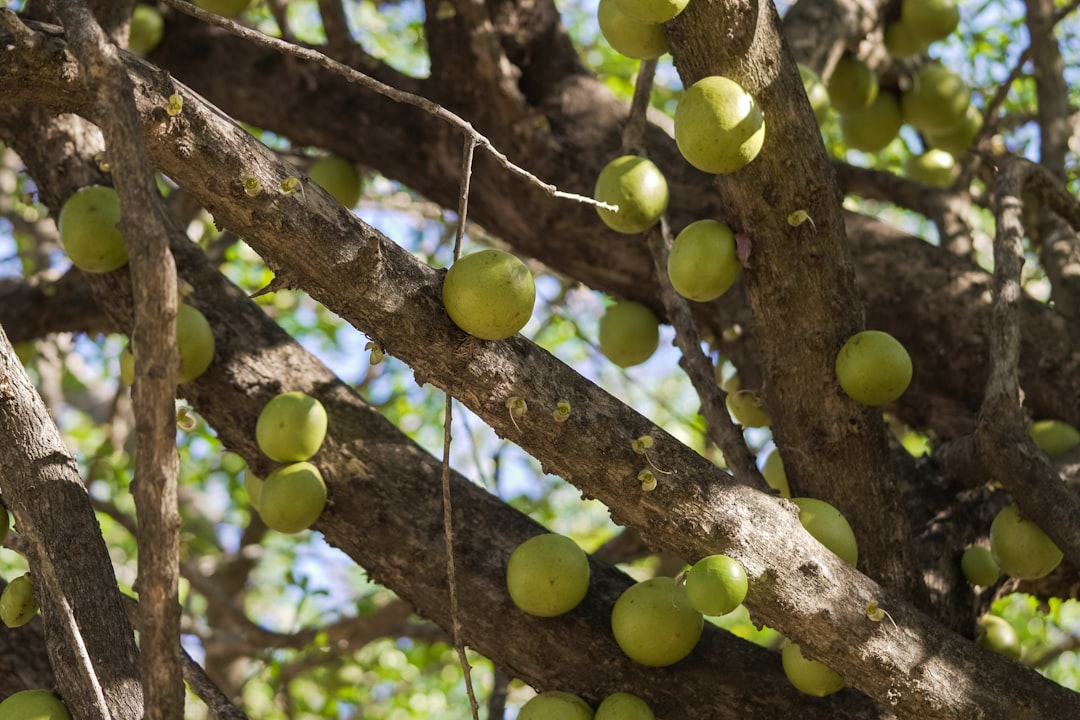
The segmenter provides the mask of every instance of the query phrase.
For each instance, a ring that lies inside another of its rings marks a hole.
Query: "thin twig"
[[[635,85],[629,116],[623,129],[622,140],[622,153],[627,154],[641,154],[643,150],[646,124],[646,115],[650,100],[657,64],[657,58],[641,61]]]

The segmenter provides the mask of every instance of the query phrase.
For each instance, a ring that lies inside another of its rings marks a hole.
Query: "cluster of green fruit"
[[[272,460],[283,463],[262,480],[249,471],[245,477],[245,486],[252,504],[268,527],[281,533],[298,533],[311,527],[323,512],[327,501],[327,489],[319,468],[308,461],[320,448],[326,436],[328,421],[326,410],[319,400],[300,392],[285,392],[271,399],[261,411],[256,424],[256,441],[261,451]]]
[[[669,50],[662,25],[675,17],[685,9],[690,0],[600,0],[597,10],[597,20],[601,33],[614,50],[627,57],[644,60],[657,58]]]
[[[0,717],[4,720],[71,720],[72,717],[66,706],[55,694],[48,690],[37,689],[17,692],[9,696],[0,703]]]

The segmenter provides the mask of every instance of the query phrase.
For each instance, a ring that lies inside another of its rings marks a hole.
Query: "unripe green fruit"
[[[990,586],[996,584],[1000,577],[1000,569],[990,550],[981,546],[971,546],[965,550],[961,558],[961,568],[966,578],[971,584],[979,586]]]
[[[573,540],[561,535],[548,533],[536,536],[520,543],[510,556],[507,566],[507,587],[512,600],[517,607],[529,614],[541,617],[553,617],[566,613],[578,605],[587,593],[590,575],[590,570],[587,556]]]
[[[810,535],[843,560],[853,567],[857,566],[858,552],[857,541],[849,523],[839,510],[827,502],[815,498],[799,497],[791,499],[799,508],[799,520]]]
[[[1017,503],[1012,503],[1004,508],[997,514],[992,522],[989,535],[992,555],[1002,571],[1013,577],[1024,580],[1033,580],[1046,576],[1058,566],[1063,558],[1063,553],[1045,533],[1040,527],[1030,520],[1022,518]]]
[[[118,195],[113,188],[104,186],[88,186],[77,191],[65,202],[58,219],[58,226],[60,242],[73,265],[86,272],[105,273],[118,269],[128,262],[127,248],[118,227],[120,220],[120,208]]]
[[[689,0],[616,0],[617,5],[621,11],[627,15],[646,23],[659,24],[665,23],[680,14],[688,4]]]
[[[227,18],[234,18],[242,13],[251,4],[251,0],[194,0],[196,5],[209,12],[215,13]]]
[[[606,311],[599,324],[599,346],[602,353],[615,364],[625,368],[645,362],[657,349],[659,342],[659,323],[654,313],[644,304],[634,301],[624,301],[611,306]]]
[[[159,11],[153,6],[140,4],[136,6],[133,12],[129,33],[128,49],[132,52],[142,55],[148,53],[156,47],[162,39],[164,30],[164,21]]]
[[[901,20],[914,36],[927,43],[945,39],[958,28],[960,16],[956,0],[903,0],[901,4]]]
[[[737,390],[726,395],[726,406],[735,422],[745,427],[754,428],[768,427],[771,423],[771,417],[761,404],[757,394],[750,390]]]
[[[256,440],[262,452],[277,462],[297,462],[309,459],[319,450],[326,436],[328,421],[326,410],[319,400],[302,392],[295,391],[280,394],[268,401],[260,413],[256,427]]]
[[[947,188],[953,184],[957,174],[955,163],[952,154],[940,149],[932,148],[921,155],[911,155],[906,158],[904,164],[904,173],[909,179],[931,187]]]
[[[773,489],[778,491],[780,497],[787,498],[791,497],[790,489],[783,461],[778,450],[774,448],[770,453],[766,460],[762,469],[762,474],[767,484]]]
[[[684,588],[669,577],[655,577],[630,586],[617,600],[612,612],[612,628],[616,641],[625,654],[633,660],[645,665],[659,667],[671,665],[685,658],[695,647],[703,629],[703,616],[693,608]]]
[[[709,76],[698,81],[685,90],[677,104],[674,117],[674,132],[677,145],[681,153],[690,164],[704,172],[717,174],[737,171],[753,160],[761,150],[765,137],[765,121],[760,107],[753,96],[731,79],[721,76]]]
[[[120,380],[126,385],[130,386],[134,384],[135,372],[134,366],[135,360],[130,344],[122,348],[119,359]]]
[[[986,614],[979,619],[976,637],[978,644],[985,648],[1003,655],[1015,661],[1020,660],[1022,649],[1018,635],[1013,627],[1002,617],[990,614]]]
[[[14,579],[8,583],[0,597],[0,619],[8,628],[16,628],[26,624],[35,617],[38,612],[39,607],[35,597],[33,584],[29,574],[25,574]]]
[[[633,155],[625,155],[609,162],[600,173],[595,186],[594,200],[618,206],[617,212],[597,207],[597,214],[607,226],[617,232],[628,234],[640,233],[655,225],[667,208],[669,193],[665,177],[656,165],[646,158]]]
[[[960,76],[942,66],[933,64],[922,67],[912,79],[912,85],[907,91],[902,93],[901,103],[903,118],[914,127],[927,134],[940,133],[948,131],[964,120],[970,101],[970,90],[965,82]]]
[[[630,693],[618,692],[606,697],[597,708],[594,720],[655,720],[655,715],[647,703],[639,697]]]
[[[884,149],[898,134],[903,123],[900,104],[895,95],[890,92],[881,92],[867,108],[840,114],[841,130],[845,143],[851,148],[868,153],[877,153]]]
[[[661,25],[643,22],[626,14],[618,6],[617,0],[600,0],[597,12],[598,24],[602,35],[616,52],[630,58],[643,60],[656,58],[668,51],[667,40]]]
[[[820,127],[826,122],[831,106],[827,89],[817,73],[809,67],[798,62],[798,68],[803,85],[809,101],[814,112],[817,123]]]
[[[522,706],[517,716],[518,720],[594,720],[593,710],[578,696],[571,693],[560,691],[550,691],[536,695]]]
[[[704,557],[694,564],[686,576],[685,586],[687,595],[693,608],[704,615],[720,616],[731,612],[743,602],[748,590],[748,580],[743,566],[736,560],[725,555],[718,554]]]
[[[699,302],[706,302],[720,297],[733,285],[739,274],[741,266],[737,256],[734,235],[729,226],[714,220],[699,220],[685,227],[675,238],[670,249],[667,266],[670,281],[676,292],[688,299]]]
[[[1033,423],[1028,427],[1029,434],[1036,446],[1050,457],[1054,458],[1070,450],[1080,444],[1080,434],[1075,427],[1062,421],[1054,420],[1041,420]]]
[[[41,689],[18,691],[0,702],[0,717],[4,720],[71,720],[71,716],[64,703],[50,691]]]
[[[926,132],[926,138],[931,146],[945,150],[957,158],[962,157],[971,146],[982,127],[983,121],[981,112],[976,106],[969,104],[964,116],[957,124],[950,128],[939,132]]]
[[[212,329],[205,316],[197,308],[182,302],[178,307],[176,322],[176,342],[180,361],[177,382],[182,383],[193,381],[203,374],[213,360],[215,349],[215,342]]]
[[[788,640],[782,647],[782,664],[785,674],[796,689],[806,694],[818,697],[824,697],[840,690],[845,686],[845,682],[840,675],[820,662],[804,658],[798,645]]]
[[[327,498],[326,486],[318,468],[306,461],[281,466],[270,473],[264,481],[259,497],[257,509],[265,524],[272,529],[284,533],[298,533],[311,527],[320,516],[325,506]]]
[[[249,470],[245,471],[244,480],[244,486],[249,498],[252,507],[258,511],[260,498],[263,485],[263,480]]]
[[[524,263],[513,255],[500,250],[486,249],[462,257],[455,262],[446,273],[442,291],[443,302],[450,317],[458,327],[473,336],[485,340],[502,340],[515,334],[526,325],[532,314],[535,301],[535,288],[532,274]]]
[[[863,61],[848,54],[839,59],[826,86],[832,107],[842,113],[855,111],[869,107],[877,97],[879,89],[878,78],[872,69]]]
[[[869,330],[857,333],[850,338],[839,351],[835,363],[835,371],[842,390],[853,399],[868,406],[879,406],[893,401],[900,397],[907,388],[912,378],[912,366],[910,357],[901,343],[886,332]]]
[[[361,195],[361,177],[355,165],[347,159],[336,156],[324,156],[316,160],[309,169],[308,173],[311,179],[319,185],[346,208],[353,209],[357,204]]]
[[[896,21],[888,24],[885,29],[884,38],[886,50],[895,58],[907,58],[921,54],[927,49],[928,43],[922,40],[906,25],[901,21]]]

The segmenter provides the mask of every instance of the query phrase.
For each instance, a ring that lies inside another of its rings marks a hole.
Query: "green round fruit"
[[[761,428],[771,425],[771,417],[761,404],[759,397],[753,390],[737,390],[727,393],[726,400],[726,406],[735,422],[744,427],[753,428]]]
[[[826,122],[831,106],[827,88],[815,71],[802,63],[798,63],[798,68],[803,85],[809,101],[814,112],[817,123],[820,127]]]
[[[517,716],[518,720],[594,720],[593,710],[578,696],[571,693],[560,691],[549,691],[538,694],[525,703],[521,708]]]
[[[245,471],[244,480],[244,486],[249,498],[251,505],[258,511],[260,498],[263,485],[263,480],[249,470]]]
[[[691,165],[707,173],[727,173],[737,171],[753,160],[761,150],[765,136],[765,120],[760,107],[753,96],[733,80],[722,76],[709,76],[698,81],[685,90],[677,104],[674,117],[674,134],[679,151]]]
[[[1000,579],[1000,569],[990,550],[981,546],[971,546],[966,549],[961,558],[961,568],[966,578],[972,585],[981,586],[992,586]]]
[[[668,258],[667,269],[672,286],[682,297],[699,302],[706,302],[720,297],[733,285],[739,274],[741,266],[736,253],[736,245],[732,231],[726,224],[713,220],[698,220],[685,227],[673,241]]]
[[[599,322],[599,346],[602,353],[611,361],[621,367],[630,367],[644,362],[649,359],[656,350],[659,343],[659,323],[654,313],[644,304],[634,301],[623,301],[609,307]]]
[[[952,154],[954,158],[962,157],[972,145],[983,125],[982,113],[976,106],[969,104],[964,116],[957,124],[946,130],[934,133],[930,132],[925,133],[928,143],[933,147],[942,149]]]
[[[572,539],[558,534],[547,533],[533,537],[519,544],[509,558],[506,574],[507,587],[512,600],[517,607],[529,614],[541,617],[554,617],[570,611],[580,603],[587,593],[590,576],[589,562],[585,553]]]
[[[913,36],[927,43],[945,39],[958,28],[960,16],[956,0],[901,0],[901,20]]]
[[[857,333],[850,338],[839,351],[835,363],[835,371],[841,387],[847,395],[858,402],[871,406],[880,406],[898,399],[909,386],[912,376],[912,365],[910,357],[901,343],[886,332],[869,330]]]
[[[164,31],[164,23],[161,13],[153,6],[140,4],[136,6],[133,12],[129,33],[128,49],[132,52],[143,55],[153,50],[162,39]]]
[[[633,155],[625,155],[609,162],[600,173],[595,186],[594,200],[618,206],[618,212],[597,207],[598,216],[611,229],[621,233],[632,234],[643,232],[656,224],[667,208],[669,196],[668,187],[665,177],[656,165],[646,158]]]
[[[686,575],[685,588],[692,607],[703,615],[720,616],[731,612],[743,602],[748,590],[748,580],[743,566],[736,560],[725,555],[719,554],[704,557],[694,564]]]
[[[256,427],[256,439],[260,449],[268,457],[279,462],[297,462],[309,459],[319,450],[326,436],[328,424],[327,412],[319,400],[302,392],[294,391],[279,394],[266,403],[259,415]]]
[[[606,697],[597,708],[594,720],[655,720],[655,715],[647,703],[639,697],[630,693],[618,692]]]
[[[692,607],[684,587],[669,577],[655,577],[632,585],[618,598],[612,612],[612,628],[616,641],[625,654],[633,660],[644,665],[659,667],[671,665],[685,658],[695,647],[703,629],[704,617]]]
[[[135,377],[135,371],[134,367],[135,359],[131,347],[130,343],[122,349],[119,356],[119,363],[120,379],[124,384],[129,386],[133,385]]]
[[[857,565],[858,549],[856,538],[849,523],[839,510],[830,504],[818,499],[806,497],[799,497],[791,499],[799,508],[799,518],[801,523],[811,536],[843,560],[853,567]]]
[[[58,226],[60,242],[73,265],[86,272],[105,273],[118,269],[128,262],[127,248],[119,229],[120,213],[119,197],[112,187],[94,185],[82,188],[73,194],[63,205],[58,220]]]
[[[9,582],[0,595],[0,619],[8,628],[16,628],[26,624],[37,615],[39,607],[35,597],[34,585],[28,573],[15,578]]]
[[[919,55],[926,51],[928,43],[922,40],[900,20],[886,24],[884,35],[885,48],[895,58],[901,59]]]
[[[352,209],[358,204],[361,194],[362,184],[360,175],[355,165],[348,160],[337,156],[323,156],[316,160],[309,169],[308,173],[311,179],[319,185],[346,208]]]
[[[321,515],[327,501],[327,490],[319,469],[306,461],[279,466],[267,476],[260,491],[257,510],[265,524],[272,529],[284,533],[298,533],[311,527]]]
[[[840,675],[822,663],[804,658],[798,645],[789,640],[784,643],[782,650],[782,664],[785,674],[793,686],[802,693],[818,697],[824,697],[840,690],[845,686],[845,682]]]
[[[251,4],[251,0],[194,0],[195,4],[199,7],[209,12],[217,14],[227,18],[234,18],[241,14]]]
[[[0,717],[4,720],[71,720],[71,716],[64,703],[50,691],[41,689],[16,692],[0,702]]]
[[[1054,420],[1041,420],[1033,423],[1028,427],[1029,434],[1036,446],[1050,457],[1054,458],[1070,450],[1080,444],[1080,434],[1075,427],[1062,421]]]
[[[1002,617],[990,614],[986,614],[979,619],[976,635],[976,640],[980,646],[1003,655],[1015,661],[1019,661],[1022,653],[1022,649],[1019,637],[1014,628]]]
[[[180,360],[177,383],[191,382],[202,375],[212,362],[215,351],[215,342],[212,328],[204,315],[197,308],[182,302],[178,307],[176,322],[176,342]]]
[[[659,24],[665,23],[680,14],[688,4],[689,0],[616,0],[617,6],[624,14],[646,23]]]
[[[840,125],[843,138],[848,147],[867,153],[877,153],[884,149],[898,134],[903,123],[900,104],[895,95],[890,92],[881,92],[868,108],[840,114]]]
[[[929,134],[946,132],[964,120],[970,101],[970,89],[959,75],[940,65],[930,64],[920,69],[912,79],[911,87],[907,91],[902,93],[901,106],[904,119],[919,131]]]
[[[485,340],[502,340],[515,334],[524,327],[531,317],[535,301],[535,288],[532,274],[523,262],[509,252],[493,249],[486,249],[461,257],[448,270],[444,279],[442,298],[449,316],[458,327],[473,336]]]
[[[597,18],[601,33],[615,51],[629,58],[643,60],[656,58],[668,51],[667,40],[661,25],[643,22],[624,13],[618,6],[617,0],[599,0]]]
[[[791,495],[788,479],[782,458],[778,450],[774,448],[767,457],[761,472],[767,484],[773,489],[777,491],[781,497],[790,499]]]
[[[951,186],[956,178],[957,170],[953,156],[949,153],[940,149],[932,148],[920,155],[909,155],[904,161],[904,173],[909,179],[931,187],[947,188]]]
[[[1003,572],[1018,579],[1033,580],[1046,576],[1058,566],[1063,558],[1063,553],[1037,524],[1021,517],[1017,503],[1012,503],[1001,510],[995,517],[991,525],[989,536],[992,555]]]
[[[869,107],[877,97],[879,90],[878,78],[872,69],[863,61],[853,56],[845,55],[839,59],[826,85],[832,107],[839,112],[844,113],[863,109]]]

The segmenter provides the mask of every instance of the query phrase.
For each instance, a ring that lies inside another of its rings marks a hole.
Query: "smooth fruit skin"
[[[852,56],[843,56],[837,63],[826,85],[832,107],[842,113],[855,111],[869,107],[877,97],[879,90],[879,81],[872,69],[864,62]]]
[[[762,406],[756,392],[749,390],[738,390],[728,393],[725,400],[727,409],[735,421],[744,427],[755,428],[768,427],[771,423],[771,417]]]
[[[950,130],[964,119],[970,102],[970,89],[959,75],[940,65],[927,65],[920,69],[912,79],[911,87],[901,95],[901,106],[904,119],[919,131],[929,134],[940,133]]]
[[[689,0],[616,0],[616,4],[623,13],[643,22],[655,24],[661,24],[670,20],[682,12],[688,4]]]
[[[840,675],[822,663],[804,658],[798,645],[787,640],[782,649],[782,664],[785,674],[796,689],[806,694],[818,697],[824,697],[840,690],[845,686],[845,682]]]
[[[877,153],[884,149],[898,134],[903,123],[900,104],[895,95],[890,92],[881,92],[868,108],[840,114],[840,125],[843,138],[848,147],[868,153]]]
[[[1017,503],[1012,503],[1001,510],[992,521],[989,535],[992,555],[1003,572],[1018,579],[1033,580],[1046,576],[1056,568],[1063,558],[1062,552],[1037,524],[1021,517]]]
[[[693,222],[678,233],[671,246],[667,266],[669,278],[676,292],[688,299],[699,302],[706,302],[716,299],[728,291],[738,277],[741,267],[736,252],[736,245],[733,232],[725,223],[707,219]]]
[[[578,696],[571,693],[560,691],[550,691],[536,695],[522,706],[517,716],[518,720],[594,720],[593,710]]]
[[[791,499],[800,509],[799,518],[801,523],[808,532],[823,545],[854,568],[857,564],[858,552],[857,541],[849,523],[839,510],[827,502],[815,498],[800,497]]]
[[[512,254],[500,250],[486,249],[460,258],[450,267],[444,279],[442,298],[449,316],[459,328],[473,336],[485,340],[501,340],[516,334],[531,318],[535,300],[535,288],[532,274],[524,263]]]
[[[633,660],[646,666],[661,667],[671,665],[685,658],[695,647],[703,629],[704,617],[692,607],[683,587],[669,577],[655,577],[630,586],[617,600],[612,612],[612,629],[616,640],[623,652]]]
[[[4,720],[71,720],[71,716],[64,703],[50,691],[41,689],[16,692],[0,702],[0,717]]]
[[[263,484],[263,480],[249,470],[245,471],[244,480],[244,486],[249,498],[251,505],[258,511],[260,498]]]
[[[961,558],[961,568],[966,578],[972,585],[981,586],[991,586],[997,583],[1001,574],[1000,569],[990,550],[981,546],[971,546],[965,550]]]
[[[135,360],[130,343],[122,349],[119,358],[119,366],[121,382],[129,386],[133,385],[135,377],[135,373],[134,364]]]
[[[128,253],[123,237],[119,231],[120,213],[119,198],[114,188],[103,186],[89,186],[80,189],[67,200],[61,210],[58,220],[60,242],[73,265],[86,272],[105,273],[118,269],[128,262]]]
[[[9,582],[0,596],[0,619],[8,628],[16,628],[26,624],[36,616],[39,607],[34,594],[34,587],[29,574],[24,574]]]
[[[653,23],[645,23],[624,13],[618,6],[617,0],[600,0],[597,12],[598,24],[602,35],[616,52],[630,58],[643,60],[656,58],[668,51],[667,40],[661,25]]]
[[[1080,434],[1075,427],[1062,421],[1054,420],[1041,420],[1033,423],[1028,427],[1029,435],[1037,447],[1050,457],[1054,458],[1070,450],[1080,444]]]
[[[640,233],[655,225],[667,208],[669,197],[668,185],[664,176],[657,166],[645,157],[626,155],[615,159],[606,165],[599,175],[595,186],[594,200],[618,206],[618,212],[597,207],[597,212],[602,221],[611,229],[621,233],[630,234]]]
[[[707,76],[685,90],[677,104],[674,117],[675,139],[680,152],[691,165],[704,172],[717,174],[737,171],[753,160],[761,150],[765,137],[765,120],[760,107],[753,96],[733,80],[722,76]]]
[[[156,47],[162,39],[164,31],[164,21],[159,11],[153,6],[140,4],[136,6],[133,12],[129,33],[128,49],[132,52],[142,55],[148,53]]]
[[[901,4],[901,21],[910,31],[912,35],[926,43],[945,39],[958,28],[960,16],[956,0],[903,0]]]
[[[986,614],[979,619],[976,636],[977,643],[982,647],[1006,656],[1015,661],[1019,661],[1022,654],[1022,649],[1018,635],[1013,627],[1002,617],[990,614]]]
[[[931,146],[942,149],[952,154],[954,158],[962,157],[972,145],[983,125],[982,113],[975,105],[969,104],[964,116],[956,125],[943,131],[926,133],[926,138]]]
[[[360,175],[355,165],[348,160],[337,156],[325,156],[316,160],[308,170],[309,177],[324,189],[341,204],[345,207],[351,209],[355,207],[359,201],[362,189],[362,183]]]
[[[920,155],[911,155],[906,158],[904,164],[904,173],[909,179],[931,187],[947,188],[953,184],[957,174],[955,163],[952,154],[940,149],[932,148]]]
[[[256,430],[257,443],[264,454],[277,462],[297,462],[307,460],[318,451],[326,437],[328,422],[327,412],[319,400],[302,392],[294,391],[279,394],[266,403],[257,419]]]
[[[921,54],[927,49],[928,43],[922,40],[906,25],[901,21],[895,21],[886,25],[884,35],[885,48],[895,58],[906,58]]]
[[[786,472],[782,458],[778,450],[774,448],[767,457],[761,472],[766,482],[772,489],[776,490],[781,497],[791,499],[791,494]]]
[[[227,18],[233,18],[239,15],[251,4],[251,0],[194,0],[195,4],[201,8],[210,12],[215,13]]]
[[[629,367],[645,362],[657,349],[659,342],[659,323],[654,313],[644,304],[634,301],[624,301],[609,307],[599,322],[599,346],[602,353],[611,361],[621,367]]]
[[[817,73],[813,69],[801,63],[797,63],[803,85],[809,101],[814,112],[817,123],[820,128],[826,122],[831,106],[827,89]]]
[[[265,524],[272,529],[284,533],[298,533],[311,527],[322,513],[327,499],[326,486],[318,468],[308,462],[299,462],[282,466],[271,472],[264,481],[259,497],[257,509]]]
[[[850,398],[869,406],[880,406],[893,401],[900,397],[909,385],[912,377],[912,365],[910,357],[901,343],[886,332],[869,330],[857,333],[850,338],[839,351],[835,363],[835,371],[841,387]]]
[[[748,579],[742,565],[737,560],[725,555],[717,554],[704,557],[694,564],[686,576],[685,586],[687,595],[693,608],[704,615],[720,616],[731,612],[743,602],[748,590]]]
[[[216,346],[211,326],[204,315],[197,308],[182,302],[178,307],[176,323],[176,340],[180,361],[177,382],[182,383],[193,381],[203,374],[212,362]]]
[[[647,703],[639,697],[630,693],[618,692],[605,698],[596,709],[594,720],[655,720],[655,715]]]
[[[541,617],[554,617],[570,611],[580,603],[587,593],[590,576],[588,558],[582,549],[571,539],[561,535],[548,533],[531,538],[521,543],[512,553],[507,564],[506,579],[508,591],[514,604],[526,613]]]

